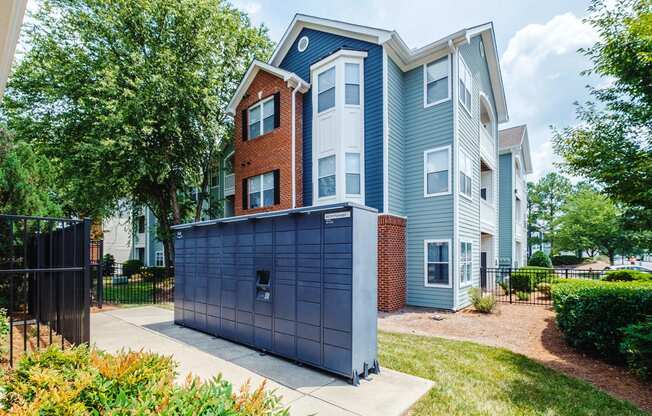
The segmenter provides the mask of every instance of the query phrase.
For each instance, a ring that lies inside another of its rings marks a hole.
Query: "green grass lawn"
[[[105,302],[125,304],[135,304],[152,303],[154,286],[149,282],[130,282],[126,284],[106,285],[104,288],[104,298]]]
[[[631,404],[613,398],[583,381],[571,378],[522,356],[503,349],[489,347],[469,342],[455,341],[438,338],[379,332],[379,354],[381,366],[432,380],[436,384],[412,409],[414,415],[547,415],[597,415],[645,415],[649,414]]]

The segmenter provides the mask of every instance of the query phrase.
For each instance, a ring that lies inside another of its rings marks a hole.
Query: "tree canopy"
[[[572,189],[572,185],[568,178],[556,172],[551,172],[541,178],[535,183],[528,184],[528,231],[540,231],[543,235],[542,240],[550,243],[551,251],[554,255],[557,249],[555,243],[558,226],[558,220],[562,213],[562,208],[566,201]],[[540,243],[541,241],[529,240],[530,244]]]
[[[171,226],[201,211],[207,191],[211,165],[231,135],[232,125],[225,108],[247,67],[254,58],[266,59],[272,47],[265,28],[253,26],[246,15],[221,0],[45,0],[27,30],[28,50],[9,80],[4,107],[9,128],[50,158],[59,175],[67,179],[73,205],[80,215],[97,215],[109,211],[121,197],[150,207],[159,221],[159,235],[165,242],[167,264],[172,264]]]
[[[592,60],[593,67],[584,73],[598,75],[608,81],[606,87],[590,88],[594,101],[577,107],[578,126],[556,131],[553,138],[555,151],[564,158],[563,169],[574,175],[585,177],[600,187],[603,193],[624,204],[626,219],[631,229],[652,229],[652,0],[621,0],[615,3],[604,0],[594,0],[589,10],[589,17],[585,20],[599,32],[600,40],[592,47],[581,51]]]

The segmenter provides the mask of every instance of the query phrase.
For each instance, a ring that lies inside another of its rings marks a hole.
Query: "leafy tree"
[[[558,220],[562,213],[562,207],[571,191],[572,186],[569,180],[565,177],[555,172],[551,172],[541,178],[535,183],[528,186],[528,200],[529,207],[528,218],[530,222],[528,228],[535,228],[543,233],[543,240],[550,243],[551,250],[551,254],[554,255],[556,248],[555,243],[558,226]]]
[[[552,264],[550,257],[542,251],[537,251],[533,253],[528,262],[528,266],[542,267],[551,268]]]
[[[76,198],[73,204],[83,215],[96,215],[111,208],[121,198],[127,198],[137,205],[146,205],[152,210],[159,223],[158,235],[165,244],[166,264],[172,265],[173,249],[170,226],[200,215],[207,194],[211,164],[231,136],[232,125],[225,108],[249,63],[255,58],[266,59],[272,47],[264,27],[253,27],[247,16],[222,0],[45,0],[28,29],[28,51],[11,77],[5,100],[5,110],[9,125],[21,137],[32,142],[56,164],[62,176],[69,180],[69,191]]]
[[[578,126],[555,132],[553,140],[555,151],[564,158],[563,168],[569,173],[585,177],[602,188],[603,193],[624,204],[626,210],[624,218],[631,228],[652,229],[652,0],[620,0],[615,3],[607,0],[594,0],[589,10],[590,14],[586,21],[598,31],[600,39],[593,47],[580,51],[591,59],[593,67],[584,73],[598,75],[611,81],[606,87],[591,88],[591,94],[596,102],[589,102],[577,107]]]
[[[608,255],[611,264],[625,234],[622,224],[621,210],[607,197],[588,187],[584,187],[570,196],[562,208],[563,214],[559,219],[558,243],[560,249],[581,252],[587,251],[590,256],[594,256],[599,252]]]
[[[59,216],[63,213],[57,197],[57,190],[49,161],[44,157],[34,152],[31,145],[23,142],[18,142],[5,130],[0,127],[0,213],[7,214],[42,216]]]

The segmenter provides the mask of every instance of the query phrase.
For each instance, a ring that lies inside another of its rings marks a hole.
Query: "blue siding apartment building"
[[[393,285],[400,285],[400,293],[390,291],[391,296],[404,296],[400,304],[458,310],[469,305],[468,288],[481,285],[481,267],[518,266],[525,264],[526,239],[523,220],[527,205],[525,174],[532,172],[526,128],[522,126],[499,133],[499,124],[509,121],[493,26],[489,23],[464,29],[417,49],[410,49],[396,32],[310,16],[296,14],[267,64],[253,63],[250,78],[262,70],[310,85],[302,98],[302,109],[297,116],[299,123],[304,207],[346,201],[367,205],[378,210],[379,216],[392,217],[404,224],[400,240],[404,240],[404,261],[388,280]],[[234,202],[225,191],[226,175],[222,173],[216,185],[216,195],[232,207]],[[230,108],[234,109],[252,81],[245,76]],[[389,276],[380,276],[384,259],[379,257],[379,281]],[[379,247],[386,243],[379,238]]]

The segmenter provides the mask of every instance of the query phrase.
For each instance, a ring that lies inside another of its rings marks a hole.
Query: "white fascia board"
[[[522,149],[524,157],[524,166],[526,174],[532,174],[533,170],[532,161],[530,151],[529,138],[527,130],[527,126],[524,129],[522,141]]]
[[[238,104],[248,89],[251,83],[255,78],[259,70],[262,70],[278,77],[289,83],[292,88],[301,84],[300,92],[305,93],[311,85],[294,73],[273,66],[257,60],[254,60],[246,72],[227,107],[227,114],[234,115]]]
[[[3,96],[4,90],[10,71],[15,51],[18,41],[27,3],[27,0],[2,0],[0,3],[0,99]]]
[[[270,65],[279,65],[303,28],[308,28],[366,41],[371,43],[380,44],[384,43],[390,36],[392,32],[386,30],[329,19],[300,14],[296,14],[275,49],[269,61]]]
[[[351,50],[345,49],[341,49],[334,53],[319,61],[315,63],[310,66],[310,70],[311,72],[336,60],[339,58],[344,57],[363,59],[367,57],[368,53],[364,51]]]

